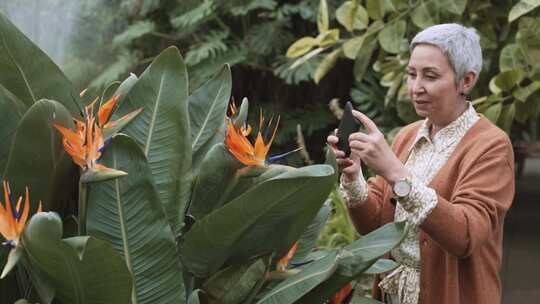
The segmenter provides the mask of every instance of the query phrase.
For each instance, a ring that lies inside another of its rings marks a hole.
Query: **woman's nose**
[[[418,76],[416,79],[410,80],[409,84],[411,85],[411,92],[416,95],[423,93],[426,91],[424,85]]]

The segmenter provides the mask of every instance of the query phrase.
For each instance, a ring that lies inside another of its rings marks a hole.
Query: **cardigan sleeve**
[[[421,225],[421,229],[449,253],[459,257],[467,257],[493,236],[495,232],[502,228],[504,215],[511,205],[515,190],[515,186],[512,150],[503,154],[486,153],[476,160],[472,160],[473,164],[461,173],[450,200],[448,200],[439,195],[437,204],[426,219]]]
[[[381,216],[382,218],[382,210],[385,181],[381,176],[377,175],[368,179],[367,184],[368,193],[367,198],[364,202],[355,204],[347,203],[350,217],[359,234],[366,234],[380,227],[382,223]]]

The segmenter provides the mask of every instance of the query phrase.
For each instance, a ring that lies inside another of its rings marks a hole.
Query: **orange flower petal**
[[[100,127],[102,127],[106,124],[109,119],[113,109],[119,99],[120,95],[116,95],[111,98],[104,104],[99,108],[98,115],[98,123]]]
[[[298,244],[298,242],[295,242],[294,244],[285,256],[280,259],[277,263],[277,266],[278,270],[285,270],[285,269],[289,263],[290,259],[293,257],[297,250]]]
[[[25,225],[29,215],[30,204],[29,197],[29,192],[28,187],[26,187],[25,200],[23,210],[23,212],[17,224],[17,231],[18,235],[20,235]]]

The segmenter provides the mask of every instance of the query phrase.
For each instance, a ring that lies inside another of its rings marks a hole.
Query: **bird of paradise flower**
[[[120,96],[115,96],[110,99],[98,109],[97,122],[94,116],[94,105],[97,99],[84,108],[83,121],[73,117],[77,130],[73,130],[57,124],[52,125],[63,135],[63,145],[66,152],[71,156],[73,160],[83,171],[81,178],[82,182],[93,182],[106,180],[125,175],[127,174],[122,171],[106,167],[98,163],[104,149],[109,138],[123,127],[142,111],[141,109],[132,112],[115,121],[109,121],[112,111]]]
[[[269,121],[265,128],[264,122],[265,120],[261,110],[259,121],[259,128],[254,145],[249,141],[248,137],[251,132],[252,128],[249,124],[238,126],[233,120],[233,116],[238,112],[233,102],[230,107],[231,116],[226,118],[227,129],[225,137],[225,145],[230,153],[239,161],[246,166],[251,166],[264,167],[269,163],[285,157],[290,154],[300,150],[301,148],[296,149],[289,152],[266,158],[276,134],[280,118],[279,115],[272,130],[273,116]],[[268,139],[270,132],[272,132],[272,136]]]
[[[126,125],[143,110],[139,109],[124,116],[115,121],[109,121],[113,109],[119,100],[119,96],[114,96],[102,105],[97,112],[97,122],[94,116],[94,105],[98,99],[96,99],[85,107],[82,121],[73,117],[76,127],[76,131],[57,124],[52,125],[62,134],[64,150],[70,155],[75,163],[83,170],[79,181],[79,235],[86,235],[86,201],[87,183],[103,181],[127,175],[127,173],[123,171],[107,167],[98,163],[104,149],[110,137]]]
[[[5,204],[0,199],[0,234],[4,237],[5,241],[1,244],[11,249],[8,257],[8,261],[5,266],[0,278],[4,278],[16,264],[22,253],[20,242],[20,238],[26,224],[29,214],[30,203],[28,186],[26,187],[25,198],[23,202],[21,195],[18,199],[15,205],[14,203],[8,181],[3,181],[4,197]],[[37,212],[41,212],[42,210],[41,201],[40,203]]]

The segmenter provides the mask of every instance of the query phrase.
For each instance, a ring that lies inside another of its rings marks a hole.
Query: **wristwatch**
[[[402,198],[407,197],[410,193],[412,189],[412,184],[410,179],[406,177],[404,177],[395,182],[392,189],[394,193],[398,198]]]

